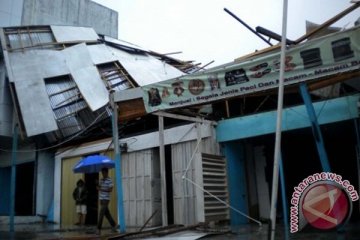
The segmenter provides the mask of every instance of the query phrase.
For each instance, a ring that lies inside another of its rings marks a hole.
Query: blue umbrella
[[[81,160],[74,166],[73,171],[75,173],[91,173],[100,172],[102,168],[114,168],[115,166],[115,162],[106,156],[102,155],[93,155],[84,158]]]

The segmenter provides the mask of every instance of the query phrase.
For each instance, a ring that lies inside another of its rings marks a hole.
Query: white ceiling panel
[[[86,41],[97,41],[98,39],[99,38],[94,29],[90,28],[83,27],[65,26],[59,26],[52,25],[50,26],[52,30],[52,31],[57,42],[70,42],[77,41],[75,42]]]
[[[106,88],[98,72],[96,67],[90,66],[86,67],[80,68],[76,70],[72,70],[71,74],[79,89],[82,95],[92,111],[98,110],[100,108],[106,105],[109,101],[109,93]]]
[[[9,54],[15,85],[17,96],[19,102],[22,118],[23,119],[27,135],[30,136],[36,135],[47,132],[54,131],[58,129],[50,104],[43,79],[41,70],[38,66],[42,64],[43,62],[35,52],[30,51],[23,53],[20,52]]]
[[[79,44],[72,47],[66,49],[62,51],[65,55],[66,63],[69,69],[72,76],[85,100],[88,104],[91,110],[94,111],[102,107],[108,103],[109,99],[108,92],[101,78],[99,73],[93,63],[88,49],[85,44]]]
[[[96,65],[104,63],[116,61],[117,60],[115,56],[113,55],[111,51],[108,50],[108,47],[103,44],[98,44],[96,45],[91,45],[87,46],[89,52],[93,63]]]

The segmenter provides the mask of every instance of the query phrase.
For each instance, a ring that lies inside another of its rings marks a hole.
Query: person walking
[[[75,225],[85,225],[86,216],[87,212],[87,207],[86,203],[87,203],[88,192],[85,186],[85,184],[83,180],[81,179],[79,179],[73,192],[73,198],[75,201],[76,207],[76,211],[78,215],[78,222],[75,223]]]
[[[101,171],[103,177],[99,182],[97,188],[99,192],[100,208],[99,216],[98,220],[97,229],[97,234],[101,234],[102,224],[104,216],[106,217],[110,224],[112,228],[111,227],[112,232],[116,232],[119,227],[116,223],[112,217],[108,207],[110,200],[110,196],[113,189],[113,184],[112,180],[108,175],[108,168],[102,168]]]

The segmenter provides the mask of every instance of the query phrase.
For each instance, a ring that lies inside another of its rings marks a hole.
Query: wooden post
[[[194,180],[198,186],[204,187],[203,186],[203,176],[202,157],[202,153],[201,155],[202,149],[202,145],[201,140],[202,142],[201,133],[201,124],[196,122],[197,142],[199,145],[197,149],[194,150],[197,151],[197,152],[194,159],[195,173],[195,178]],[[204,193],[201,189],[197,188],[195,188],[196,194],[196,216],[197,222],[205,222],[205,218],[204,199]]]
[[[162,202],[161,200],[162,206],[162,223],[163,227],[168,225],[167,206],[167,201],[166,180],[166,176],[165,157],[164,136],[164,120],[163,116],[158,116],[159,132],[159,143],[160,163],[161,184],[161,196]]]

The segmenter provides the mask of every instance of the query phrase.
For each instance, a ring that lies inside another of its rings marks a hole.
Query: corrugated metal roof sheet
[[[11,49],[15,49],[40,46],[43,44],[55,42],[50,28],[45,26],[46,27],[40,27],[36,29],[32,28],[21,27],[19,28],[7,28],[5,29],[5,33],[7,37],[6,41],[7,41],[8,45]]]
[[[31,51],[19,52],[13,52],[9,53],[10,67],[12,68],[7,70],[12,72],[13,79],[22,117],[27,135],[30,136],[36,135],[57,130],[58,128],[57,124],[54,118],[54,114],[50,104],[48,95],[45,88],[45,84],[42,75],[42,64],[45,59],[39,59],[35,49]]]
[[[97,44],[95,45],[91,45],[87,46],[87,47],[93,63],[96,65],[103,64],[103,63],[112,62],[117,60],[115,56],[113,55],[111,51],[109,51],[107,46],[104,45],[106,44]]]
[[[96,68],[93,63],[86,45],[83,43],[67,48],[62,51],[65,56],[66,64],[69,68],[70,72],[80,91],[84,99],[88,105],[93,111],[98,109],[102,107],[109,102],[109,94]]]
[[[145,52],[149,52],[149,50],[143,48],[137,45],[118,39],[116,39],[106,36],[104,36],[104,38],[105,42],[112,43],[116,45],[118,45],[129,49],[140,50]]]
[[[52,33],[44,31],[36,33],[36,27],[30,28],[27,36],[7,34],[13,48],[21,47],[24,51],[8,51],[4,54],[9,74],[10,81],[14,82],[22,116],[27,135],[31,136],[50,132],[54,132],[54,138],[61,137],[59,133],[64,137],[73,135],[90,125],[95,120],[99,121],[109,117],[111,112],[107,105],[109,101],[109,89],[119,91],[136,86],[140,86],[181,76],[183,72],[159,59],[148,54],[148,52],[135,45],[108,37],[104,37],[105,43],[98,42],[98,44],[86,45],[84,41],[97,41],[98,37],[92,28],[61,26],[51,26]],[[66,45],[63,50],[53,48],[39,49],[42,43],[54,42],[53,34],[57,42],[72,42],[72,46]],[[25,44],[30,48],[24,48]],[[52,139],[47,133],[48,139]],[[33,39],[35,39],[35,48]]]
[[[131,54],[125,51],[119,49],[113,48],[108,46],[108,48],[132,77],[138,84],[140,86],[142,86],[161,81],[173,78],[178,77],[184,74],[184,73],[174,67],[155,58],[149,55],[143,55]]]

